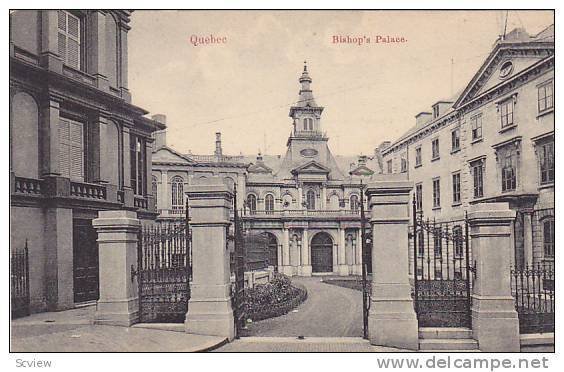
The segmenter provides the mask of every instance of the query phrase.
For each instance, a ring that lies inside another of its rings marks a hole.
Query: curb
[[[225,345],[229,342],[228,338],[225,338],[219,342],[208,342],[206,345],[205,343],[203,349],[201,346],[190,350],[186,350],[182,352],[193,352],[198,353],[209,352],[219,348]]]

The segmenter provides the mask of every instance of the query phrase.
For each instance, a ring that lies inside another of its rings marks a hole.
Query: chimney
[[[154,140],[154,149],[156,150],[160,148],[166,147],[166,129],[162,130],[156,131],[152,133],[152,137]]]
[[[215,148],[215,156],[218,157],[222,157],[222,151],[221,136],[221,132],[216,132],[215,135],[216,135]]]
[[[155,114],[151,116],[152,120],[158,121],[159,122],[163,124],[166,124],[166,115],[162,114]]]
[[[416,126],[418,126],[422,125],[426,123],[432,118],[432,114],[429,112],[421,112],[415,116],[416,120]]]

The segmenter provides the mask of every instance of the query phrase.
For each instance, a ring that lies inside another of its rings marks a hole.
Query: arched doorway
[[[278,244],[277,239],[275,235],[267,232],[266,234],[267,236],[267,253],[268,265],[270,266],[274,266],[275,270],[276,271],[277,271],[278,265]]]
[[[312,272],[333,272],[333,241],[330,235],[324,232],[320,232],[314,236],[311,242],[311,252]]]

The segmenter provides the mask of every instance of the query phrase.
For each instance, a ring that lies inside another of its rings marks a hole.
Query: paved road
[[[215,352],[407,352],[410,350],[404,350],[370,345],[368,341],[357,337],[333,337],[315,338],[307,337],[303,340],[299,340],[294,337],[244,337],[215,350]]]
[[[362,337],[362,295],[360,291],[350,289],[322,283],[320,277],[313,277],[309,278],[292,278],[292,281],[304,285],[308,291],[308,299],[292,312],[282,316],[252,323],[249,327],[249,336],[284,337],[295,337],[299,336],[314,337]]]

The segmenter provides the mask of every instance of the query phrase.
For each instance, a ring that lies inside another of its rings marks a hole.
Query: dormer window
[[[438,103],[437,105],[433,106],[433,119],[434,119],[438,118],[440,113],[439,107]]]

